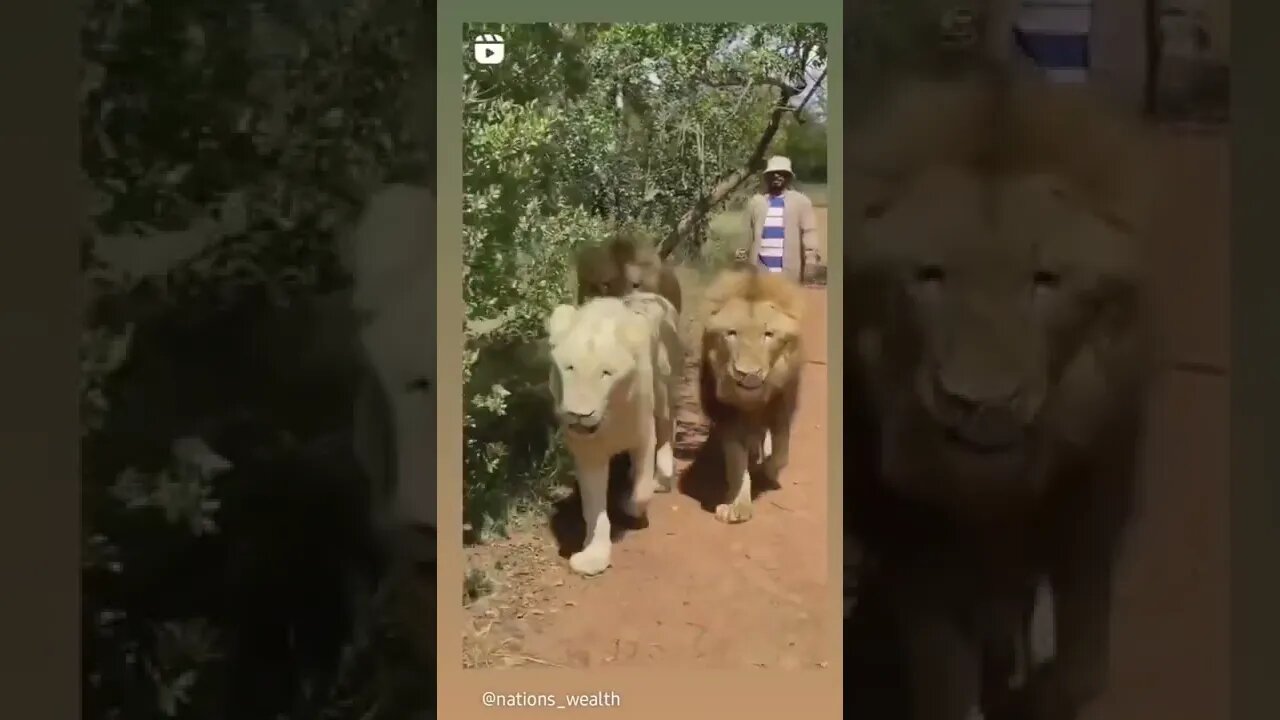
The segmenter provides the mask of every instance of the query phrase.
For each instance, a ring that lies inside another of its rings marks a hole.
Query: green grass
[[[816,208],[824,208],[828,207],[828,187],[826,183],[812,183],[796,182],[796,189],[808,196]]]
[[[743,208],[723,210],[713,214],[709,219],[707,238],[701,250],[701,267],[708,270],[715,270],[726,266],[732,262],[734,249],[742,245],[746,220]]]

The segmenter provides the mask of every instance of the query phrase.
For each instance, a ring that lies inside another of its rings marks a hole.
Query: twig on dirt
[[[615,645],[613,655],[604,658],[604,662],[609,663],[615,661],[620,657],[621,651],[621,638],[615,639]]]
[[[541,665],[563,669],[568,669],[568,666],[530,656],[507,653],[495,653],[495,657],[505,658],[519,661],[528,662]]]
[[[704,625],[686,620],[686,624],[697,629],[699,631],[691,644],[694,651],[696,653],[700,656],[699,645],[709,630]]]

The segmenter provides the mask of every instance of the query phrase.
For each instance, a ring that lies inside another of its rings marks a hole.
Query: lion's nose
[[[934,395],[948,410],[965,416],[979,411],[1000,408],[1014,408],[1020,400],[1021,388],[1015,381],[994,381],[979,383],[969,383],[950,380],[944,373],[938,372],[933,375]]]
[[[939,382],[936,392],[938,400],[948,413],[961,417],[966,417],[977,413],[1003,409],[1011,409],[1017,404],[1019,392],[1015,390],[997,395],[977,395],[952,391]]]
[[[764,374],[762,370],[754,370],[745,372],[738,368],[734,368],[734,376],[736,382],[745,388],[750,389],[755,389],[761,386],[764,381]]]
[[[942,420],[971,441],[982,445],[1003,445],[1011,442],[1019,436],[1023,429],[1018,409],[1021,398],[1021,389],[1015,385],[1002,385],[980,390],[962,387],[947,383],[943,378],[934,377],[934,399]]]
[[[584,427],[595,427],[600,421],[599,413],[593,410],[585,413],[569,410],[565,413],[572,424]]]

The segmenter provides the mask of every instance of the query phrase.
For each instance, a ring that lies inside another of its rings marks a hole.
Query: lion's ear
[[[550,342],[553,346],[558,344],[568,330],[577,312],[577,308],[571,305],[563,304],[558,306],[553,310],[546,323],[546,328]]]

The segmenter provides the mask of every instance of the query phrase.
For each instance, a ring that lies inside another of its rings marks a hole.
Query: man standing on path
[[[817,262],[817,224],[812,203],[808,197],[790,187],[794,176],[789,158],[781,156],[770,157],[763,175],[766,192],[752,196],[746,207],[749,256],[746,248],[736,251],[737,259],[744,260],[749,257],[767,271],[785,273],[797,282],[803,282],[805,265]]]

